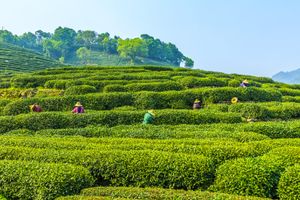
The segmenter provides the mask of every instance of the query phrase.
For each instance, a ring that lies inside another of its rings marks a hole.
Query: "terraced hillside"
[[[269,78],[177,68],[142,66],[140,67],[73,67],[49,69],[28,74],[16,74],[7,79],[7,85],[0,90],[0,181],[0,194],[8,199],[57,199],[61,200],[86,199],[235,199],[300,199],[300,119],[300,86],[278,83]],[[154,123],[150,125],[142,125],[144,115],[148,109],[154,109],[155,115]],[[72,115],[71,110],[77,101],[82,102],[86,113]],[[38,103],[44,110],[40,113],[30,112],[29,106]],[[192,110],[194,99],[200,99],[202,106],[200,110]],[[246,88],[239,87],[240,82],[248,78],[250,86]],[[237,103],[230,103],[233,96],[238,98]]]
[[[25,72],[39,70],[54,67],[61,66],[61,64],[54,60],[55,59],[48,58],[40,54],[35,52],[28,49],[22,48],[12,45],[4,43],[0,43],[0,70],[13,71]]]

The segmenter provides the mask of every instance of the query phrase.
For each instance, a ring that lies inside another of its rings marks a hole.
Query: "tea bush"
[[[286,171],[281,175],[279,183],[278,190],[279,198],[284,200],[291,199],[300,199],[300,189],[299,191],[300,185],[300,165],[296,165],[286,169]]]
[[[82,188],[93,186],[94,180],[88,170],[82,167],[78,166],[63,164],[44,163],[40,163],[33,161],[20,161],[0,160],[0,174],[1,184],[0,191],[6,198],[13,199],[40,199],[51,200],[57,197],[64,195],[77,194]]]

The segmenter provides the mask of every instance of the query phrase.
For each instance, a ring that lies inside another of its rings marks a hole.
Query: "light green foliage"
[[[94,181],[88,170],[82,167],[78,166],[62,164],[40,163],[33,161],[18,161],[0,160],[0,173],[1,183],[0,192],[6,197],[10,199],[43,199],[48,200],[53,199],[59,196],[71,194],[79,192],[82,188],[92,186]]]
[[[128,39],[124,40],[120,39],[118,41],[118,46],[117,50],[119,53],[121,57],[128,57],[131,59],[132,63],[134,62],[137,56],[144,57],[146,57],[148,54],[148,49],[146,44],[142,39],[138,38],[133,38],[135,39]]]
[[[78,49],[77,48],[76,53],[77,57],[83,60],[86,65],[88,62],[88,57],[89,57],[91,53],[90,49],[89,51],[86,47],[82,47]]]
[[[210,200],[215,200],[219,199],[230,200],[259,200],[259,199],[263,200],[263,198],[255,197],[247,197],[217,193],[197,191],[171,190],[173,189],[149,188],[145,188],[123,187],[96,187],[94,188],[89,188],[82,190],[81,195],[73,198],[71,197],[59,198],[59,200],[83,199],[85,200],[90,198],[88,197],[111,197],[115,199],[119,198],[148,199],[154,200],[157,199],[169,199],[167,200],[176,199],[187,199]]]
[[[293,199],[299,199],[300,197],[300,165],[296,165],[294,166],[289,168],[281,175],[278,188],[278,192],[280,199],[284,200]]]

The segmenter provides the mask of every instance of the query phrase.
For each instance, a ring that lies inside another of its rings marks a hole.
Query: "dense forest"
[[[132,64],[142,62],[143,58],[151,59],[156,61],[168,63],[171,65],[178,66],[183,62],[186,67],[193,67],[194,62],[191,58],[184,56],[174,44],[170,43],[166,43],[158,39],[146,34],[142,34],[139,38],[123,39],[118,36],[112,36],[108,33],[99,33],[89,30],[81,31],[83,30],[76,31],[70,28],[64,27],[59,27],[52,33],[46,32],[39,30],[34,33],[28,32],[18,36],[7,30],[0,30],[0,42],[4,42],[33,50],[43,54],[47,56],[58,60],[62,63],[72,63],[72,59],[75,57],[85,61],[92,52],[102,52],[111,55],[117,55],[123,58],[129,59]]]

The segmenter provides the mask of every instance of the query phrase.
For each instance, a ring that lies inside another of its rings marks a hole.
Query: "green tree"
[[[4,30],[0,30],[0,42],[4,42],[12,44],[16,44],[17,40],[17,36],[13,35],[10,31]]]
[[[193,68],[194,64],[194,62],[191,58],[187,57],[184,57],[183,59],[185,63],[185,65],[184,63],[185,67],[189,68]]]
[[[51,33],[48,33],[41,30],[39,30],[35,32],[36,40],[37,38],[37,42],[40,46],[42,44],[43,40],[48,39],[52,38],[51,37]]]
[[[86,47],[83,47],[79,48],[76,52],[77,57],[81,59],[85,65],[86,64],[87,64],[89,56],[90,56],[91,52],[90,49],[89,51]]]
[[[26,33],[25,33],[20,36],[18,42],[19,45],[25,48],[33,49],[36,50],[41,51],[42,49],[41,45],[38,45],[37,40],[37,36],[34,34],[30,32]]]
[[[136,61],[136,56],[145,57],[148,55],[148,51],[147,44],[140,38],[135,38],[133,39],[125,39],[127,40],[119,39],[118,42],[118,46],[117,50],[119,53],[121,57],[126,57],[130,58],[132,63],[134,63],[134,61]]]
[[[78,31],[76,38],[77,44],[77,45],[86,47],[91,50],[92,49],[96,49],[97,47],[97,36],[96,32],[88,30],[86,31]]]
[[[62,42],[60,41],[58,41],[50,39],[44,39],[42,43],[43,51],[46,56],[51,57],[55,59],[58,59],[63,56],[61,52],[62,46]]]
[[[58,50],[61,52],[62,56],[66,59],[71,56],[74,51],[75,53],[76,46],[75,48],[76,40],[75,41],[77,34],[73,29],[67,28],[58,27],[54,32],[54,33],[51,39],[57,42],[59,42],[59,46],[58,44],[57,49]]]

